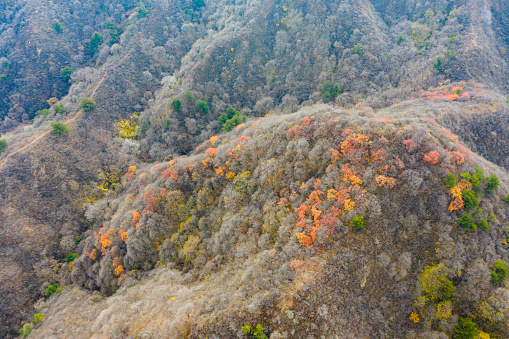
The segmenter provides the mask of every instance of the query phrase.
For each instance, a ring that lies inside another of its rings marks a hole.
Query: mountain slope
[[[381,335],[404,338],[420,333],[421,337],[432,338],[440,332],[451,335],[458,317],[480,317],[479,306],[487,303],[501,314],[507,314],[507,293],[491,284],[489,272],[496,259],[509,260],[508,247],[499,242],[505,239],[508,209],[503,200],[509,190],[507,172],[467,150],[457,141],[457,137],[431,119],[394,107],[398,118],[362,110],[343,111],[327,106],[314,106],[290,115],[267,117],[200,146],[195,156],[175,158],[169,163],[141,165],[127,173],[117,196],[89,207],[87,217],[94,223],[83,244],[82,255],[74,261],[71,273],[65,263],[60,270],[60,279],[109,295],[120,286],[116,293],[103,301],[91,294],[69,288],[50,298],[42,310],[47,317],[34,333],[35,337],[47,337],[71,315],[76,313],[68,330],[83,337],[104,335],[112,337],[121,335],[159,337],[237,337],[243,325],[259,323],[276,338],[313,336],[377,337]],[[494,173],[502,181],[497,190],[489,193],[489,184],[483,179],[476,194],[480,198],[479,209],[449,209],[455,199],[442,179],[450,173],[476,173],[475,166],[483,170],[485,178]],[[434,313],[439,302],[431,300],[421,307],[416,302],[427,291],[419,282],[428,266],[443,268],[456,289],[454,297],[443,300],[451,309],[450,314],[438,318]],[[487,326],[488,319],[476,318],[482,330],[497,338],[509,334],[502,318]],[[457,223],[464,212],[473,216],[476,223],[489,219],[489,230],[468,231]],[[350,224],[357,215],[364,216],[365,230],[355,231]],[[412,312],[419,314],[420,321],[415,323],[408,319]]]

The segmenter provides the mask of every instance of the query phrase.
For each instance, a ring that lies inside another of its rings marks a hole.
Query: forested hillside
[[[509,338],[509,293],[507,281],[509,258],[509,171],[508,4],[501,0],[397,1],[391,0],[291,1],[228,0],[64,1],[8,0],[0,5],[0,337],[161,338]]]

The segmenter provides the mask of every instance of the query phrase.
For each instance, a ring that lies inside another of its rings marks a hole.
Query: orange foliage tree
[[[433,151],[426,153],[423,158],[424,161],[432,164],[436,164],[438,163],[440,158],[440,154],[436,151]]]

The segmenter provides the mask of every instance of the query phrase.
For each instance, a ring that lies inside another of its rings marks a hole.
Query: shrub
[[[478,206],[479,200],[476,196],[474,192],[472,190],[468,189],[461,192],[464,203],[465,208],[467,211]]]
[[[2,82],[6,82],[7,80],[7,76],[4,74],[0,74],[0,81]]]
[[[146,120],[142,123],[140,130],[141,134],[144,135],[150,127],[150,123]]]
[[[79,255],[75,253],[71,253],[66,257],[65,261],[68,263],[72,262],[73,261],[77,258],[79,257]]]
[[[106,22],[105,27],[106,29],[111,30],[115,30],[117,29],[117,25],[113,22],[109,20],[109,21]]]
[[[451,58],[455,56],[456,54],[457,53],[453,50],[447,50],[445,54],[445,57],[450,59]]]
[[[494,174],[491,175],[487,177],[485,182],[487,186],[487,187],[486,191],[490,194],[499,187],[499,181],[498,177]]]
[[[72,73],[74,73],[74,69],[68,66],[64,66],[66,67],[61,68],[59,72],[60,78],[65,81],[67,81],[69,80]]]
[[[32,323],[35,325],[41,322],[44,317],[44,314],[42,313],[38,313],[34,314],[34,320],[32,320]]]
[[[495,285],[500,285],[505,281],[508,274],[509,270],[506,265],[506,263],[500,260],[499,260],[493,266],[494,270],[490,271],[490,275],[492,283]]]
[[[429,47],[430,43],[429,39],[431,35],[431,30],[425,25],[424,25],[416,23],[412,24],[412,32],[411,34],[413,42],[416,48],[420,49],[419,50],[423,49],[427,49]]]
[[[53,26],[54,31],[57,33],[62,33],[63,31],[63,27],[58,21],[54,21]]]
[[[479,181],[483,181],[484,179],[484,172],[482,168],[478,167],[476,167],[475,170],[475,174],[479,180]]]
[[[352,226],[354,231],[364,231],[365,229],[365,224],[364,217],[360,215],[354,216],[350,223],[350,226]]]
[[[202,100],[198,100],[196,104],[196,108],[204,114],[207,114],[209,110],[209,106],[208,106],[207,102],[206,102]]]
[[[473,231],[477,230],[477,225],[473,223],[473,220],[471,216],[465,213],[458,219],[458,221],[459,225],[463,227],[465,230],[469,231]]]
[[[253,327],[249,325],[242,326],[242,329],[246,335],[250,336],[250,338],[257,339],[268,339],[267,335],[263,334],[265,330],[262,324],[257,324],[257,325]]]
[[[7,140],[3,139],[1,139],[0,142],[0,154],[7,148],[8,144],[7,145]]]
[[[89,112],[94,110],[97,108],[97,104],[96,103],[93,99],[89,98],[84,98],[80,103],[80,108],[84,110],[85,112]]]
[[[59,288],[59,284],[57,283],[55,283],[48,286],[45,293],[45,297],[48,298],[52,295],[56,293],[60,293],[62,290],[63,289]]]
[[[480,190],[480,184],[483,179],[484,176],[481,168],[476,168],[476,173],[472,175],[468,172],[459,174],[461,177],[470,183],[471,183],[475,190],[478,191]]]
[[[64,123],[58,122],[52,122],[51,125],[52,128],[51,133],[52,134],[56,136],[62,136],[66,135],[70,132],[70,128]]]
[[[140,19],[144,17],[148,14],[148,8],[147,10],[145,6],[140,6],[137,11],[137,15],[136,15],[138,19]]]
[[[205,6],[205,4],[204,0],[193,0],[193,7],[196,9],[198,9]]]
[[[504,199],[505,202],[508,206],[509,204],[509,195],[508,193]]]
[[[477,335],[478,335],[480,331],[476,323],[469,318],[460,318],[455,329],[454,330],[453,335],[453,339],[475,339]]]
[[[359,43],[355,45],[354,46],[352,50],[352,53],[355,54],[360,54],[358,55],[362,54],[363,50],[363,45],[360,43]]]
[[[330,81],[326,81],[322,84],[321,91],[321,95],[323,99],[327,102],[329,101],[333,101],[336,97],[342,93],[342,92],[338,84],[334,84]]]
[[[405,42],[406,42],[406,38],[402,35],[399,35],[398,37],[397,44],[400,45]]]
[[[181,112],[182,108],[182,104],[181,100],[176,98],[177,99],[175,99],[171,102],[171,106],[176,110],[174,111]]]
[[[99,32],[95,32],[92,36],[90,40],[89,45],[90,53],[93,55],[101,44],[103,44],[104,40],[103,36]]]
[[[481,218],[478,223],[479,228],[484,231],[488,231],[490,228],[489,224],[486,220],[486,219]]]
[[[454,173],[449,173],[444,179],[446,187],[451,187],[451,188],[457,185],[457,181],[456,177]]]
[[[52,112],[48,109],[42,109],[44,110],[40,110],[35,113],[36,117],[37,116],[41,115],[45,117],[45,119],[48,119],[48,116],[51,115]]]
[[[76,236],[75,243],[78,244],[84,239],[80,236],[78,236],[77,238]]]
[[[438,301],[445,301],[450,299],[455,293],[456,288],[453,284],[451,280],[447,278],[448,270],[443,263],[435,266],[426,266],[422,274],[419,278],[420,285],[423,291],[429,299],[435,302]]]
[[[244,122],[248,118],[244,115],[240,116],[240,112],[231,106],[229,106],[226,111],[222,113],[219,117],[218,121],[220,126],[222,126],[223,131],[230,131],[236,126]]]
[[[60,102],[60,103],[53,106],[53,108],[56,114],[63,114],[64,112],[64,105],[65,107],[64,103]]]
[[[23,336],[23,338],[27,338],[27,336],[31,334],[32,330],[32,325],[29,323],[27,323],[18,331],[19,335]]]
[[[196,98],[193,92],[191,91],[187,91],[185,94],[185,98],[187,102],[192,103],[194,103],[196,100]]]
[[[441,70],[443,65],[443,62],[442,57],[439,56],[435,62],[433,63],[433,67],[438,70]]]

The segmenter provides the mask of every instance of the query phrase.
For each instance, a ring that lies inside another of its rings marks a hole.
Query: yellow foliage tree
[[[344,207],[343,205],[344,210],[348,211],[353,209],[354,208],[356,203],[352,200],[350,199],[346,199],[344,203]]]
[[[199,243],[200,239],[198,236],[190,235],[187,240],[183,247],[183,253],[186,257],[187,259],[191,259],[191,258],[194,254],[196,252],[198,243]]]
[[[117,137],[125,139],[136,139],[138,135],[139,127],[137,123],[138,115],[139,114],[135,113],[128,119],[125,119],[115,122],[114,126],[115,126],[117,133]]]
[[[124,267],[121,265],[119,265],[115,268],[114,273],[117,277],[118,276],[124,271]]]

